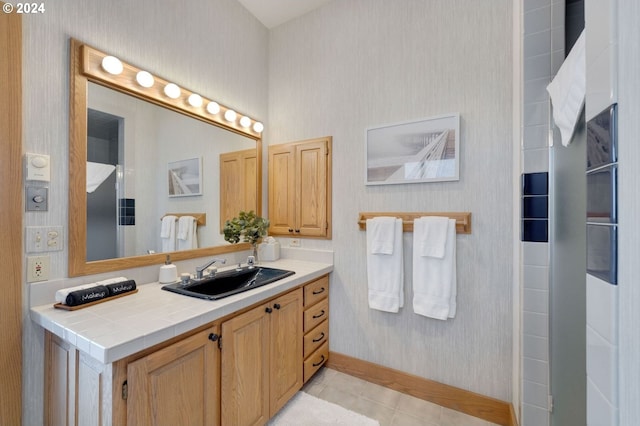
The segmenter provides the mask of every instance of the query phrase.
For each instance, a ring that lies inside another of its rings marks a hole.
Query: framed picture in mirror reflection
[[[176,197],[195,196],[202,195],[202,156],[197,158],[187,159],[168,163],[168,193],[169,197]]]

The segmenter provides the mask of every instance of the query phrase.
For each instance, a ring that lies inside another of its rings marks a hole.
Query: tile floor
[[[381,426],[493,426],[493,423],[452,410],[440,406],[363,380],[325,367],[321,370],[306,384],[302,390],[321,399],[331,402],[379,421]]]

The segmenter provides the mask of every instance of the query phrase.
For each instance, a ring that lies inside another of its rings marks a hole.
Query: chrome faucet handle
[[[226,264],[226,259],[220,258],[214,258],[209,262],[205,265],[196,267],[196,276],[195,278],[199,280],[203,278],[203,271],[204,271],[212,265],[217,262],[222,264]]]
[[[253,268],[255,264],[255,256],[251,255],[247,257],[247,264],[249,268]]]

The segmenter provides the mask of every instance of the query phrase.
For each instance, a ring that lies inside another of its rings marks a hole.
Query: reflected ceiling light
[[[123,71],[123,65],[121,61],[117,58],[113,56],[105,56],[102,60],[101,64],[103,69],[110,74],[115,75],[120,75]]]
[[[180,89],[177,85],[173,83],[170,83],[165,86],[164,91],[164,92],[169,98],[173,99],[177,99],[180,95]]]
[[[230,122],[234,122],[236,120],[237,116],[236,112],[230,109],[229,109],[225,112],[224,116],[226,120]]]
[[[201,96],[197,94],[193,93],[188,98],[188,103],[192,106],[198,108],[196,107],[201,107],[203,103],[203,100]]]
[[[147,88],[149,88],[153,86],[155,81],[154,82],[154,78],[149,72],[145,71],[139,71],[136,75],[136,80],[140,86]]]
[[[211,101],[213,102],[209,102],[206,108],[209,113],[214,115],[220,112],[220,107],[218,103]]]
[[[261,133],[264,129],[264,127],[262,123],[260,122],[255,122],[253,126],[253,130],[258,133]]]
[[[246,116],[242,116],[239,122],[242,127],[246,128],[250,127],[251,123],[251,119],[250,118]]]

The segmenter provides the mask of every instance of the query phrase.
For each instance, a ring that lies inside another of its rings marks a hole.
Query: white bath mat
[[[277,414],[268,424],[268,426],[310,426],[333,425],[358,426],[379,426],[379,422],[362,415],[346,409],[338,405],[323,400],[310,395],[304,392],[297,392],[294,396]]]

